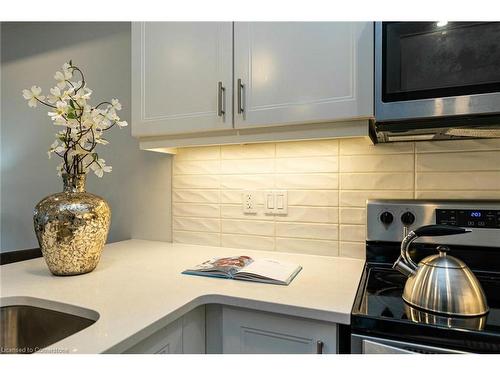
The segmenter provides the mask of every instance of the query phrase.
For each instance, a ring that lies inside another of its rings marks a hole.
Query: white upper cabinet
[[[140,139],[140,148],[158,150],[187,146],[232,143],[244,143],[322,138],[368,136],[368,120],[373,117],[373,22],[368,22],[147,22],[132,24],[132,134]]]
[[[233,24],[229,22],[144,22],[132,24],[132,131],[134,136],[142,137],[217,130],[232,128],[232,65],[233,53],[232,48]]]
[[[373,116],[373,22],[235,22],[234,27],[234,82],[235,86],[234,105],[234,123],[236,128],[290,124],[322,122]]]

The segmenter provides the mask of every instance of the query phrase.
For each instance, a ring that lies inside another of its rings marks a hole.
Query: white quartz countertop
[[[129,240],[105,246],[100,263],[93,272],[83,275],[67,277],[58,277],[51,275],[43,259],[39,258],[1,266],[1,296],[3,305],[23,303],[27,296],[42,300],[38,304],[42,307],[91,316],[97,312],[100,318],[93,325],[46,348],[49,353],[51,349],[72,353],[121,352],[196,307],[210,303],[230,305],[349,325],[351,310],[364,265],[364,260],[276,252],[260,251],[137,240]],[[213,257],[234,255],[248,255],[255,258],[265,257],[298,263],[304,267],[289,286],[284,286],[224,279],[185,275],[180,272]]]

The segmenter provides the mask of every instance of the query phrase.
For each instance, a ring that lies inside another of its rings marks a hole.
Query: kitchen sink
[[[94,314],[81,314],[86,316],[82,316],[76,315],[67,311],[61,311],[39,306],[44,304],[38,302],[51,302],[46,300],[33,299],[37,305],[29,304],[12,304],[0,307],[0,353],[5,354],[30,354],[55,343],[92,325],[98,318],[98,314],[94,312]],[[69,348],[57,348],[57,352],[68,352]],[[60,310],[76,310],[80,308],[71,307],[74,309],[58,309]],[[20,301],[25,302],[31,300],[25,298]],[[93,312],[90,310],[81,309],[82,311]],[[56,309],[58,304],[54,302]]]

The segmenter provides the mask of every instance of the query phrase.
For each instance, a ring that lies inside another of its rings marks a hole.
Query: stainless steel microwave
[[[445,139],[467,136],[500,136],[500,22],[376,22],[375,27],[375,108],[376,132],[379,141],[426,139]]]

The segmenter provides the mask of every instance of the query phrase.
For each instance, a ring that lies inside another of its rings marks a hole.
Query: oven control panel
[[[439,224],[459,226],[471,230],[467,234],[435,237],[424,237],[416,241],[436,244],[480,246],[491,247],[500,247],[500,200],[496,201],[478,200],[473,201],[463,200],[367,200],[367,228],[366,237],[367,241],[379,241],[400,242],[406,233],[413,231],[422,226]]]
[[[436,209],[436,224],[442,224],[451,225],[469,228],[500,228],[500,210],[490,210],[468,209]]]

